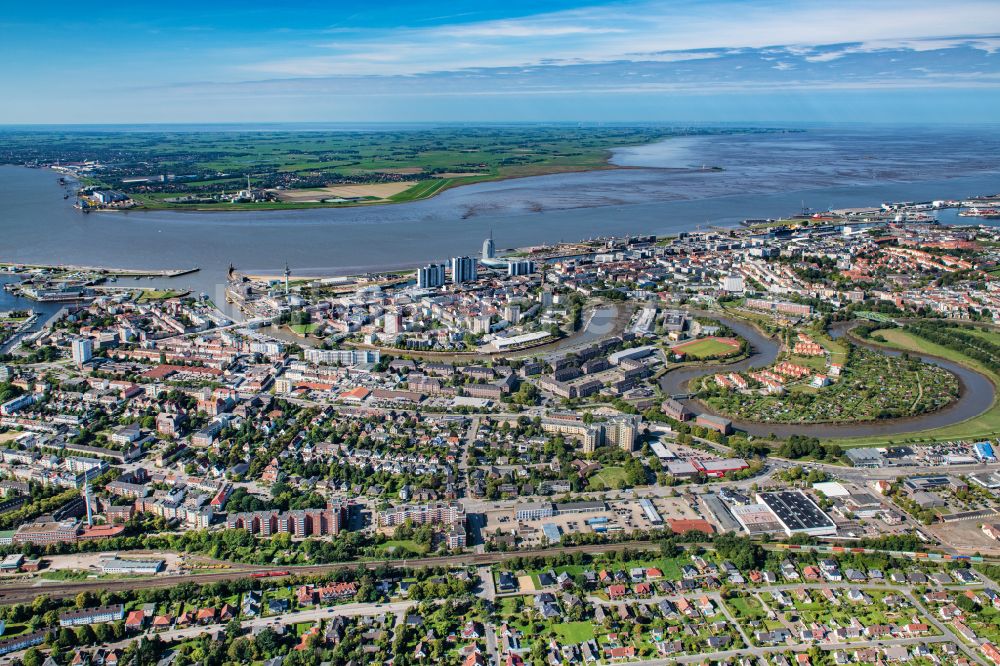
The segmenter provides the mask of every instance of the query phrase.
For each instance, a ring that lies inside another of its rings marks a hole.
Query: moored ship
[[[1000,219],[1000,208],[972,207],[957,213],[961,217],[971,217],[983,219]]]

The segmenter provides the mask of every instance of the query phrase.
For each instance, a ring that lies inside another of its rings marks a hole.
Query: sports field
[[[690,358],[699,359],[732,355],[738,352],[740,348],[740,341],[734,338],[708,337],[673,346],[672,351],[679,352]]]

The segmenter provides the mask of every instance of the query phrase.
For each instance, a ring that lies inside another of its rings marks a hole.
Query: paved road
[[[777,646],[753,647],[717,652],[687,655],[640,661],[644,666],[669,666],[676,663],[702,663],[708,661],[723,661],[730,658],[752,656],[757,657],[789,651],[798,652],[807,652],[814,644],[797,644],[791,646],[783,645]],[[861,649],[871,647],[883,647],[897,645],[914,645],[951,642],[946,636],[893,639],[878,641],[864,641],[845,643],[825,643],[814,645],[820,649],[825,651]],[[981,660],[976,662],[982,664]]]
[[[947,625],[939,621],[936,617],[913,593],[911,588],[887,585],[860,585],[833,582],[829,583],[808,583],[775,585],[752,588],[753,593],[764,593],[799,589],[880,590],[889,590],[905,596],[913,607],[940,632],[940,636],[883,639],[871,641],[820,643],[814,645],[826,651],[872,647],[948,642],[954,643],[972,660],[982,666],[988,666],[979,653],[962,642]],[[665,666],[672,663],[701,662],[707,657],[713,660],[751,655],[758,656],[789,650],[799,652],[808,650],[814,643],[799,643],[792,646],[786,645],[742,648],[721,652],[673,657],[641,662]],[[690,600],[707,595],[720,609],[748,646],[751,642],[744,630],[731,614],[716,590],[712,592],[670,595],[658,595],[640,600],[644,603],[654,604],[664,599],[676,601],[683,597]],[[608,602],[596,597],[588,597],[588,602],[614,606],[617,602]],[[945,587],[957,591],[976,587],[954,585]]]
[[[459,468],[463,473],[470,468],[471,453],[478,438],[478,434],[481,421],[481,417],[477,415],[473,417],[467,432],[463,454],[459,463]]]
[[[488,566],[480,566],[477,570],[481,583],[481,589],[479,596],[491,602],[495,601],[497,594],[494,577],[493,576],[492,567]]]
[[[489,663],[496,665],[501,663],[500,659],[498,641],[496,627],[490,622],[485,628],[485,634],[487,654],[489,655]]]
[[[985,661],[979,652],[971,649],[961,640],[955,635],[951,628],[939,621],[937,617],[926,608],[918,597],[912,593],[912,589],[903,593],[909,600],[912,605],[934,626],[945,636],[949,638],[953,642],[972,660],[980,664],[985,664]]]
[[[245,632],[250,632],[253,628],[280,625],[288,626],[309,622],[314,623],[324,619],[338,616],[349,617],[376,616],[391,614],[401,617],[412,607],[418,604],[414,600],[388,603],[356,603],[291,612],[278,617],[261,617],[240,621]],[[160,632],[146,631],[144,635],[150,636],[156,635],[166,642],[171,642],[194,638],[204,633],[224,629],[226,624],[214,623],[207,625],[200,625]],[[119,648],[123,649],[136,640],[138,636],[133,636],[127,639],[107,645],[111,648]],[[7,660],[22,654],[23,650],[6,655]]]
[[[458,483],[463,495],[468,498],[468,473],[472,456],[472,452],[475,446],[478,436],[481,421],[481,417],[477,415],[473,417],[468,429],[464,442],[464,446],[459,458],[458,469]]]

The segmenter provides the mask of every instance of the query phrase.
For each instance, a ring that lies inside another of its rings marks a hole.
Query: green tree
[[[40,650],[36,647],[30,647],[25,653],[22,658],[22,662],[23,666],[41,666],[44,660],[44,658]]]

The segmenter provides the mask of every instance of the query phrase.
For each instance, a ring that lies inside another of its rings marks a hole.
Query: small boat
[[[996,208],[974,207],[959,212],[957,216],[964,217],[968,217],[984,219],[1000,219],[1000,209]]]

